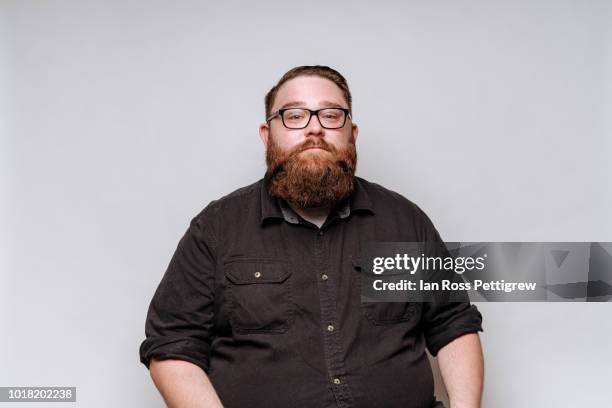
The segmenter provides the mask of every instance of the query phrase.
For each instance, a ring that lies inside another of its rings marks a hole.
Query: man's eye
[[[290,120],[297,120],[302,119],[306,116],[303,115],[305,114],[294,113],[286,115],[286,118]]]

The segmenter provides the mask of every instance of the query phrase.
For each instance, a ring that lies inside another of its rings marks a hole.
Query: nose
[[[321,124],[317,115],[312,115],[308,124],[306,128],[305,129],[305,136],[323,136],[324,134],[324,129],[321,125]]]

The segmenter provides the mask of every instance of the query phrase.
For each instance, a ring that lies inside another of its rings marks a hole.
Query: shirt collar
[[[295,224],[299,222],[297,215],[291,207],[282,200],[272,196],[269,193],[269,179],[264,177],[261,187],[261,216],[260,223],[262,224],[268,219],[283,219],[288,222]],[[352,212],[367,211],[374,213],[371,201],[365,188],[363,179],[356,177],[354,179],[354,190],[350,197],[339,204],[336,208],[337,214],[339,218],[347,218]]]

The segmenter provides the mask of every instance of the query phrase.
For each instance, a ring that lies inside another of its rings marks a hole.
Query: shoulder
[[[211,211],[218,212],[230,211],[239,208],[243,208],[251,203],[260,199],[261,190],[263,183],[263,178],[251,184],[243,187],[242,187],[219,198],[210,202],[208,206],[204,209],[210,208]]]
[[[360,177],[356,177],[356,181],[358,184],[360,189],[363,189],[370,200],[375,211],[377,210],[384,213],[390,210],[402,211],[415,214],[420,216],[425,214],[418,205],[401,194],[395,191],[382,186],[382,185],[369,181]]]
[[[259,202],[263,182],[263,178],[251,184],[243,187],[242,187],[210,202],[197,216],[218,215],[222,215],[225,213],[231,213],[235,211],[240,211],[253,204]]]
[[[356,181],[361,189],[366,193],[371,203],[373,211],[378,219],[383,223],[394,224],[405,228],[410,227],[420,237],[424,240],[427,240],[434,236],[438,235],[436,230],[430,218],[416,203],[397,192],[381,185],[356,176]]]
[[[210,225],[215,224],[221,221],[228,221],[235,220],[247,212],[252,211],[260,206],[260,201],[261,189],[263,185],[263,178],[251,184],[243,187],[242,187],[211,202],[195,216],[192,222],[196,222],[201,225]]]

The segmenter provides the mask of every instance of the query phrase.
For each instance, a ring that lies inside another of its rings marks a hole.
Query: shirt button
[[[254,273],[254,277],[256,278],[260,278],[261,276],[261,272],[257,271]]]
[[[341,382],[339,378],[335,378],[331,381],[336,385],[342,384],[341,383]]]
[[[327,328],[327,329],[329,332],[333,332],[335,329],[336,328],[332,325],[328,325]]]
[[[324,234],[322,230],[319,230],[318,233],[319,236],[322,236]]]
[[[322,280],[324,281],[328,280],[328,275],[326,274],[322,274],[321,277]]]

